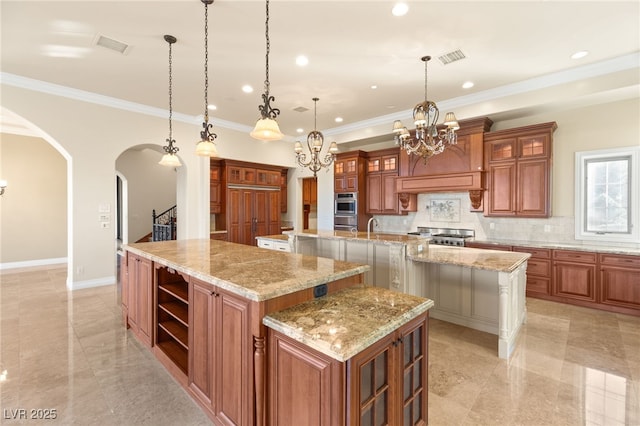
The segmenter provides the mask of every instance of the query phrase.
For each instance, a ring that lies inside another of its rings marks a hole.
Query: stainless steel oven
[[[355,228],[357,229],[357,215],[334,215],[334,230],[344,230],[349,231]]]
[[[335,202],[334,215],[357,215],[357,193],[335,193]]]

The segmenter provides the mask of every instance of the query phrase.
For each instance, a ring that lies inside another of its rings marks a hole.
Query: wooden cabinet
[[[242,184],[249,185],[256,184],[256,169],[254,168],[231,165],[226,165],[227,178],[227,182],[231,184]]]
[[[337,154],[334,164],[334,192],[338,193],[343,192],[359,192],[364,188],[366,154],[362,151],[352,151],[344,153]]]
[[[288,195],[288,169],[284,168],[281,170],[280,181],[280,213],[287,213],[288,207],[288,199],[287,201]]]
[[[483,243],[471,241],[472,242],[465,242],[465,247],[474,248],[505,251],[512,251],[512,246],[508,245],[501,244]]]
[[[217,214],[222,213],[224,199],[222,172],[220,160],[210,159],[210,214]]]
[[[156,265],[155,270],[157,287],[156,292],[157,301],[156,308],[156,335],[155,344],[156,350],[161,350],[184,375],[188,375],[189,333],[189,293],[188,278],[167,267]]]
[[[595,303],[597,300],[596,285],[596,265],[597,257],[596,253],[590,252],[563,250],[553,250],[553,276],[552,295],[584,302],[591,302]]]
[[[189,364],[190,368],[188,387],[200,403],[222,424],[244,425],[249,423],[250,417],[249,413],[253,411],[253,379],[249,361],[252,357],[252,349],[249,323],[250,319],[249,302],[224,290],[191,277],[189,291],[192,300],[190,314],[190,341],[193,349],[189,352]]]
[[[622,312],[627,313],[626,309],[640,310],[640,256],[635,256],[611,254],[606,254],[600,253],[599,258],[600,300],[601,303],[606,305],[624,309]]]
[[[313,178],[303,178],[303,205],[317,205],[317,179],[312,177]]]
[[[127,322],[133,333],[146,345],[151,347],[153,340],[153,311],[152,313],[153,288],[152,261],[129,252],[127,254],[128,276],[127,289],[126,293],[128,298],[127,305]]]
[[[280,192],[273,190],[259,190],[244,188],[229,188],[227,192],[227,241],[250,245],[256,245],[255,237],[263,235],[280,234]]]
[[[276,331],[269,330],[270,354],[270,424],[357,425],[376,425],[427,424],[428,384],[428,336],[427,325],[428,317],[425,313],[380,340],[345,362],[339,362]]]
[[[407,213],[408,210],[402,208],[396,190],[396,181],[399,171],[399,148],[368,152],[366,177],[367,207],[366,212],[370,214],[394,214]]]
[[[555,122],[536,125],[487,133],[484,134],[485,154],[485,168],[487,172],[487,194],[485,206],[485,216],[549,217],[551,213],[550,202],[552,136],[557,126]]]
[[[548,296],[551,292],[551,250],[542,248],[517,247],[513,247],[513,251],[519,252],[530,253],[531,257],[528,259],[527,268],[526,295],[529,297],[541,297]]]

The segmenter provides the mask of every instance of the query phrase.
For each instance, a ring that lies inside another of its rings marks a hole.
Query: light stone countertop
[[[339,361],[346,361],[382,338],[431,308],[435,304],[432,300],[401,293],[378,287],[359,285],[322,297],[311,300],[281,311],[271,313],[263,318],[263,324]]]
[[[126,244],[124,249],[158,263],[222,288],[250,300],[259,301],[267,300],[284,295],[366,272],[371,268],[366,265],[310,256],[263,249],[251,246],[208,239],[198,239]]]
[[[310,237],[330,239],[353,240],[373,241],[385,243],[390,243],[403,244],[420,240],[426,240],[430,238],[424,237],[417,235],[370,232],[370,238],[367,238],[367,232],[359,231],[354,233],[349,231],[323,230],[306,230],[304,231],[286,231],[287,235],[292,235],[304,237]]]
[[[289,237],[288,235],[284,234],[275,234],[273,235],[259,236],[255,238],[258,239],[276,241],[280,242],[281,241],[288,241]]]
[[[444,264],[449,264],[479,269],[490,270],[501,272],[512,272],[528,259],[531,255],[527,253],[502,251],[498,250],[476,249],[465,247],[461,247],[434,245],[429,245],[427,251],[407,253],[407,258],[420,262]]]
[[[535,248],[556,249],[566,250],[585,251],[601,253],[621,254],[630,255],[635,255],[640,256],[640,248],[626,247],[617,243],[611,243],[608,245],[586,244],[577,244],[550,242],[543,242],[500,239],[485,240],[479,239],[473,239],[469,241],[485,244],[508,245],[514,246]]]

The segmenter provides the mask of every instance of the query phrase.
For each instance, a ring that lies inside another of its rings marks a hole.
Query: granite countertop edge
[[[601,245],[588,245],[554,242],[538,241],[528,241],[501,239],[494,239],[486,240],[474,238],[468,241],[482,244],[499,245],[505,245],[522,247],[567,250],[586,251],[600,253],[636,255],[640,256],[640,248],[607,246]]]
[[[431,246],[426,250],[419,253],[413,253],[407,254],[407,258],[415,262],[445,264],[455,265],[465,267],[501,272],[513,272],[530,258],[532,254],[526,253],[499,251],[501,250],[476,249],[484,255],[491,256],[491,252],[501,253],[501,258],[509,257],[513,259],[506,265],[502,259],[499,265],[491,262],[496,262],[490,258],[477,260],[460,259],[455,256],[458,254],[469,254],[469,248],[465,247]]]

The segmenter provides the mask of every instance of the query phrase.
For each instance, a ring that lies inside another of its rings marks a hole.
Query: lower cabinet
[[[378,425],[427,424],[428,391],[427,380],[428,354],[428,318],[425,314],[404,325],[346,361],[340,362],[276,331],[269,329],[269,388],[270,425],[296,424],[319,425]]]
[[[599,256],[600,299],[602,304],[631,309],[640,310],[640,256],[632,256],[609,254],[601,254]]]
[[[590,252],[562,250],[553,250],[553,278],[552,295],[585,302],[591,302],[596,303],[597,299],[596,288],[596,267],[597,257],[596,253]]]
[[[531,257],[528,259],[527,268],[526,293],[527,297],[537,297],[548,296],[551,292],[551,249],[523,247],[513,247],[512,251],[530,253]]]
[[[189,289],[190,297],[190,317],[189,338],[190,343],[188,387],[203,407],[210,411],[220,423],[232,425],[249,424],[249,413],[253,411],[253,380],[251,364],[253,350],[249,324],[249,301],[236,296],[210,284],[191,277]]]
[[[156,291],[157,305],[157,324],[155,344],[156,350],[161,350],[184,375],[188,374],[189,332],[189,301],[188,278],[167,267],[156,265],[155,272],[157,287]]]
[[[152,346],[153,336],[153,311],[152,313],[153,290],[152,261],[129,252],[128,253],[127,265],[128,269],[127,286],[126,292],[127,298],[127,322],[132,331],[142,342],[148,346]]]

